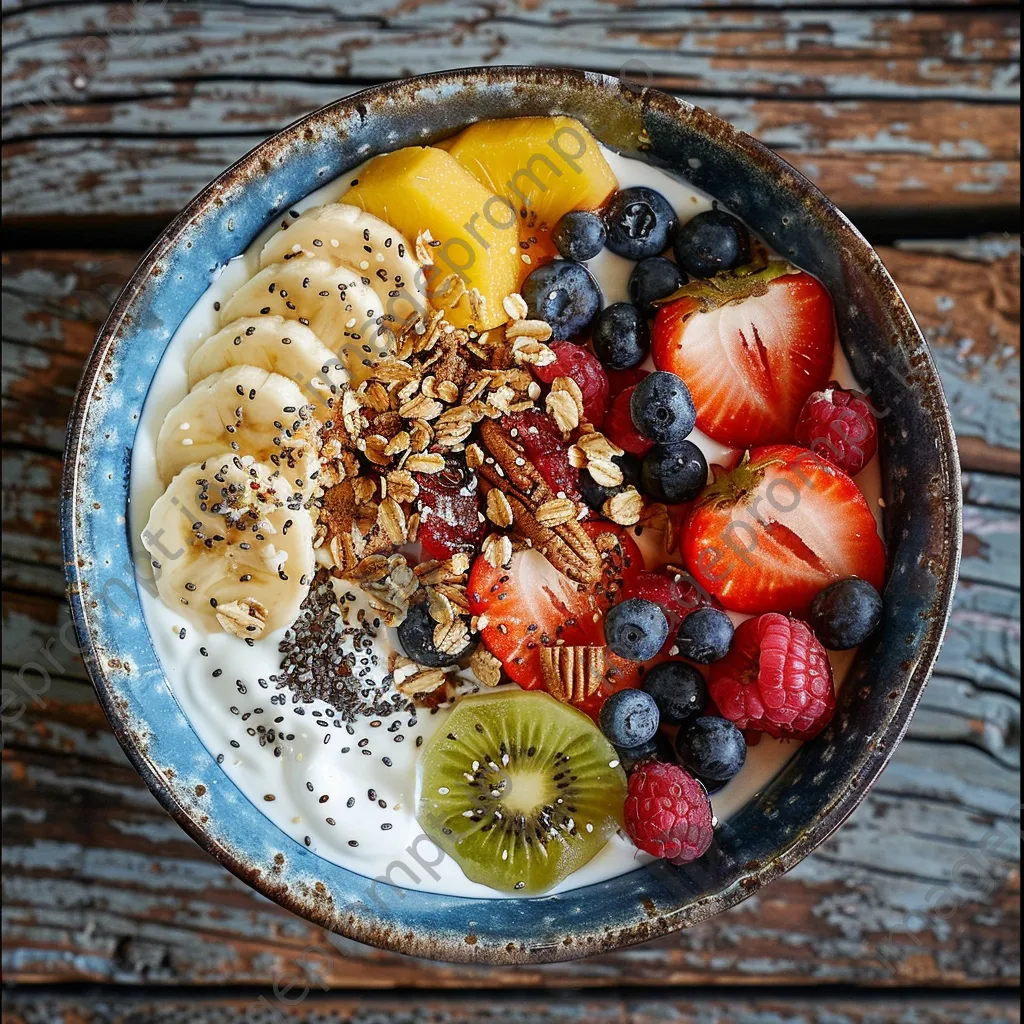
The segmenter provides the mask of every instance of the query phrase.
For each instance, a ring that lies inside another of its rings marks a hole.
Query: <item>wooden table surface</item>
[[[363,1024],[673,1024],[684,1021],[1019,1021],[1020,664],[1019,473],[1019,11],[1012,5],[933,2],[722,6],[690,0],[480,0],[154,0],[4,0],[3,326],[4,1024],[106,1024],[110,1022],[359,1022]],[[207,181],[263,137],[317,106],[375,82],[459,65],[567,62],[667,88],[707,107],[770,144],[831,195],[873,241],[929,336],[953,413],[965,468],[964,561],[948,637],[906,741],[852,820],[797,869],[740,906],[682,934],[612,955],[549,967],[503,969],[426,963],[332,938],[248,890],[185,837],[141,784],[106,726],[68,632],[56,506],[65,423],[80,370],[107,308],[155,232]],[[25,664],[42,661],[52,676],[45,693],[33,695],[40,675]]]

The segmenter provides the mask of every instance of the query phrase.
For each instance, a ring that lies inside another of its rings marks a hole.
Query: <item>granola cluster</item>
[[[422,477],[445,472],[453,462],[476,474],[483,492],[483,513],[490,529],[481,544],[481,553],[495,568],[509,565],[516,549],[532,546],[578,584],[592,586],[600,580],[606,554],[580,524],[590,511],[567,494],[553,491],[529,459],[506,418],[531,409],[547,413],[563,435],[572,465],[587,469],[598,483],[618,488],[602,510],[607,519],[626,527],[645,522],[664,527],[669,519],[655,507],[647,508],[634,486],[622,487],[622,471],[613,459],[623,453],[587,421],[580,386],[568,376],[555,377],[545,398],[529,367],[554,363],[549,324],[529,318],[524,298],[513,293],[502,303],[510,319],[504,327],[480,333],[454,327],[439,313],[403,328],[394,354],[373,364],[362,383],[342,385],[331,400],[331,416],[321,431],[319,490],[313,502],[318,516],[315,541],[318,563],[337,578],[358,584],[386,625],[399,625],[412,604],[424,603],[434,624],[434,643],[440,652],[460,652],[485,625],[471,617],[467,592],[470,555],[413,564],[406,552],[416,542],[423,512],[419,503]],[[451,670],[424,668],[397,654],[391,666],[399,693],[431,706],[453,699]],[[589,685],[580,674],[584,661],[563,664],[564,658],[545,672],[546,687],[562,700],[572,700]],[[498,685],[502,664],[481,646],[465,660],[482,685]],[[574,681],[557,682],[557,665]],[[431,240],[421,236],[416,247],[427,251]],[[587,678],[598,669],[588,663]]]

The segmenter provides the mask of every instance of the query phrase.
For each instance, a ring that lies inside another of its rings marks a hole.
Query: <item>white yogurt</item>
[[[172,692],[199,737],[240,790],[280,829],[324,858],[367,877],[368,889],[395,864],[389,876],[394,883],[449,895],[501,898],[505,895],[468,880],[454,859],[442,855],[423,837],[414,815],[417,752],[446,718],[447,712],[407,714],[359,721],[348,727],[326,703],[294,704],[289,689],[278,690],[270,679],[280,668],[278,646],[284,631],[263,637],[251,647],[226,633],[204,634],[143,588],[139,591],[149,631]],[[184,319],[165,352],[147,397],[133,449],[130,488],[131,520],[139,572],[145,572],[150,560],[139,539],[152,505],[163,489],[155,473],[155,442],[166,413],[187,393],[187,361],[199,344],[219,327],[215,308],[257,271],[259,251],[280,223],[275,220],[239,258],[223,268],[210,288]],[[747,764],[739,776],[713,797],[714,812],[724,821],[773,779],[799,746],[766,738],[748,752]],[[621,186],[648,185],[668,198],[683,221],[711,207],[711,200],[660,170],[604,150]],[[562,882],[553,892],[570,890],[621,875],[653,859],[637,851],[626,837],[615,836],[591,862]],[[633,263],[606,251],[589,263],[609,302],[628,300],[627,283]],[[396,646],[392,630],[382,630],[365,668],[378,683],[386,674],[387,656]],[[298,211],[336,200],[347,190],[352,171],[293,205]],[[877,457],[856,479],[879,519],[880,473]],[[690,437],[713,463],[729,450],[696,431]],[[857,384],[837,343],[833,377],[846,387]],[[852,652],[831,655],[838,686],[852,661]],[[364,603],[357,590],[346,607],[352,620]]]

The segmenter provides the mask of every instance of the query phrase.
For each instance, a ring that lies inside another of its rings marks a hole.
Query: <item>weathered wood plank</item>
[[[694,92],[741,95],[940,97],[1016,101],[1019,23],[1010,11],[940,11],[878,12],[811,10],[772,12],[717,9],[683,11],[607,8],[599,16],[583,17],[553,0],[500,13],[476,4],[405,7],[393,21],[388,11],[317,10],[195,5],[176,2],[142,5],[129,34],[101,4],[62,5],[8,18],[4,75],[10,103],[37,102],[59,86],[53,71],[67,61],[70,86],[83,77],[90,95],[166,92],[169,84],[181,78],[223,77],[225,67],[238,77],[296,78],[318,81],[377,81],[471,64],[533,63],[619,71],[628,63],[658,84]],[[97,42],[81,51],[84,38]]]
[[[1014,773],[968,746],[909,739],[852,820],[811,858],[752,901],[684,934],[614,955],[562,966],[535,969],[495,970],[429,964],[324,937],[320,931],[257,898],[196,848],[165,815],[126,762],[109,732],[88,688],[54,679],[39,702],[5,729],[5,911],[6,978],[21,981],[108,981],[183,984],[267,984],[293,973],[305,947],[324,950],[315,965],[331,987],[641,985],[854,982],[876,984],[1005,984],[1016,979],[1019,905],[1019,827]],[[947,920],[925,916],[939,888],[952,907]]]
[[[796,996],[749,995],[726,1000],[713,996],[668,997],[588,996],[571,1000],[524,996],[431,1000],[416,1006],[392,997],[324,995],[313,985],[296,981],[293,990],[254,991],[244,996],[221,997],[178,993],[129,995],[122,991],[94,992],[76,999],[59,992],[14,992],[6,1001],[5,1024],[122,1024],[144,1020],[149,1024],[231,1024],[245,1020],[264,1020],[284,1024],[413,1024],[687,1024],[761,1024],[782,1020],[796,1024],[876,1024],[881,1021],[912,1021],[916,1024],[1015,1024],[1020,1018],[1019,1006],[1009,999],[988,995],[981,1001],[946,995],[849,999]]]
[[[15,107],[7,113],[5,129],[5,216],[11,219],[65,215],[170,217],[206,183],[268,135],[311,110],[353,92],[353,87],[284,82],[186,82],[177,83],[167,96]],[[790,101],[689,96],[777,150],[855,218],[865,213],[1005,208],[1014,205],[1019,194],[1018,113],[1014,106],[940,101],[910,103],[882,100]],[[66,190],[68,175],[76,186],[72,196]]]
[[[362,84],[465,64],[531,63],[579,66],[676,91],[703,103],[780,150],[849,211],[1002,208],[1017,204],[1019,166],[1014,104],[1018,97],[1019,27],[1012,10],[762,10],[680,5],[677,10],[543,0],[529,4],[468,2],[288,6],[233,3],[201,6],[150,1],[133,5],[132,21],[123,23],[116,7],[84,3],[15,8],[5,25],[5,211],[9,217],[170,215],[217,173],[271,131]]]

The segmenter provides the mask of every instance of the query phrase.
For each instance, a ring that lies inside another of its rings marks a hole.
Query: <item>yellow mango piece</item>
[[[504,297],[517,290],[520,264],[518,225],[505,200],[495,196],[445,151],[429,147],[409,147],[373,158],[359,173],[357,183],[341,198],[341,202],[355,205],[391,224],[412,242],[426,230],[438,244],[430,249],[435,264],[427,271],[427,291],[433,306],[445,309],[447,319],[457,326],[485,330],[502,325],[508,318],[502,304]]]
[[[448,147],[451,156],[493,193],[509,198],[522,218],[520,233],[526,242],[531,235],[549,231],[566,212],[575,209],[594,209],[600,206],[619,185],[596,140],[580,122],[567,116],[512,118],[479,122],[464,129]]]

